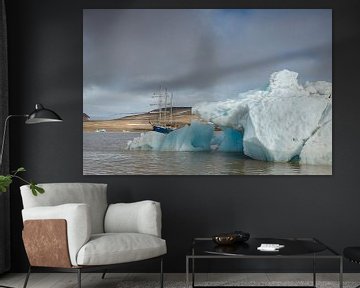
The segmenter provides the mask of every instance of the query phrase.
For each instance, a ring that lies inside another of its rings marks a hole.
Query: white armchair
[[[24,207],[22,212],[24,224],[23,237],[24,244],[30,264],[29,270],[24,285],[26,287],[31,272],[34,268],[41,267],[51,268],[63,271],[78,272],[78,287],[81,288],[81,271],[107,270],[119,264],[159,257],[161,264],[160,283],[163,288],[163,279],[162,256],[167,253],[166,241],[161,238],[161,211],[159,202],[147,201],[107,205],[106,184],[80,183],[54,183],[38,185],[45,189],[45,193],[36,197],[32,195],[30,188],[26,185],[20,188]]]

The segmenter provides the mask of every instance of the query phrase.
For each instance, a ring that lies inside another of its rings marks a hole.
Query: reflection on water
[[[258,161],[246,158],[238,153],[208,152],[170,152],[125,150],[128,141],[140,135],[139,133],[91,133],[83,132],[83,174],[86,175],[332,175],[332,166],[312,165],[304,165],[285,163],[278,163]]]

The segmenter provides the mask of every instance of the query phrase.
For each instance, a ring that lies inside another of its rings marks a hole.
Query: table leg
[[[342,288],[343,288],[343,257],[340,257],[340,269],[339,273],[340,271],[339,276],[339,287]]]
[[[194,288],[195,286],[195,258],[192,258],[192,287]]]
[[[189,286],[189,259],[187,255],[186,257],[186,288],[190,287]]]
[[[314,253],[313,260],[313,286],[316,287],[316,257]]]

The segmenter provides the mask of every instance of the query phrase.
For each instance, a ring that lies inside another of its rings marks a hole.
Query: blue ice
[[[243,150],[243,136],[242,132],[239,131],[231,128],[223,128],[223,138],[218,148],[219,151],[228,152],[242,152]]]
[[[223,131],[214,133],[214,126],[211,124],[207,124],[194,121],[189,125],[187,125],[179,129],[173,131],[168,134],[164,134],[152,131],[143,134],[140,137],[136,138],[128,144],[128,149],[135,150],[175,151],[205,151],[218,150],[224,152],[243,152],[243,135],[241,132],[231,128],[224,128]]]

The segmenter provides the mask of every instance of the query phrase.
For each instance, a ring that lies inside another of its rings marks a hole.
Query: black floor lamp
[[[2,163],[4,148],[6,139],[7,125],[10,119],[16,117],[22,117],[27,118],[25,122],[27,124],[34,124],[50,122],[62,122],[63,120],[58,114],[51,110],[43,107],[44,106],[40,104],[36,104],[35,106],[35,110],[29,114],[17,115],[9,115],[5,120],[1,149],[0,156],[0,168],[2,164]]]
[[[5,119],[3,135],[1,148],[0,155],[0,169],[2,166],[3,157],[5,142],[6,142],[7,130],[8,123],[11,118],[20,117],[27,118],[25,122],[27,124],[34,124],[50,122],[54,122],[54,123],[63,121],[61,117],[58,114],[51,110],[43,107],[44,106],[40,104],[36,104],[35,106],[35,110],[29,114],[17,115],[10,115]],[[0,284],[0,287],[8,288],[12,288],[13,287],[5,286]]]

